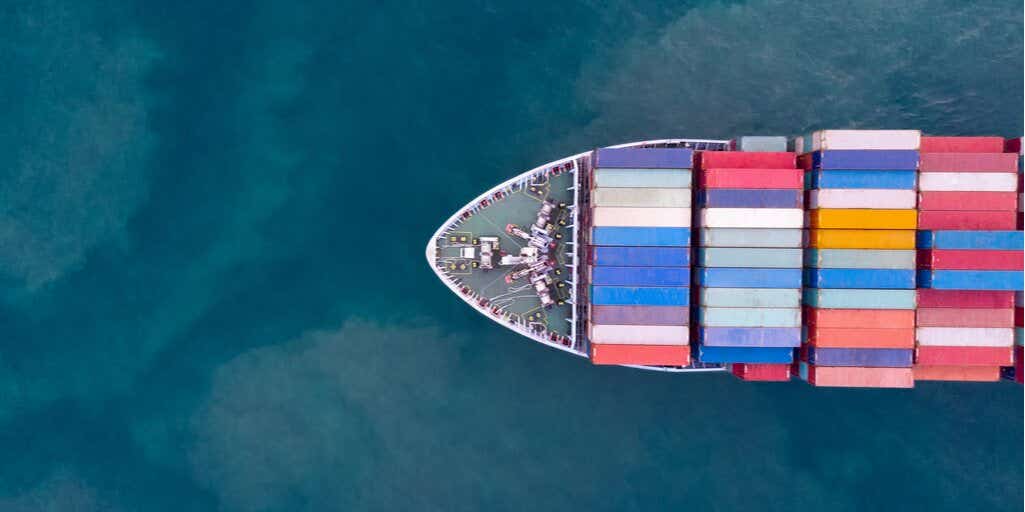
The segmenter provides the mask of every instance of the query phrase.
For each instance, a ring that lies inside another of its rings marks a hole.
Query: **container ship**
[[[927,136],[916,130],[822,130],[799,136],[740,136],[731,140],[657,139],[594,149],[550,162],[518,175],[481,194],[446,220],[426,244],[426,259],[442,283],[479,313],[542,345],[586,359],[596,365],[616,365],[663,372],[727,372],[744,381],[803,381],[813,386],[912,388],[917,381],[1022,382],[1023,330],[1022,138]]]

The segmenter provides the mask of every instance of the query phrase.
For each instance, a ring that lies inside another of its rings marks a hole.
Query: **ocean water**
[[[90,2],[13,0],[0,9],[0,501],[0,511],[363,510],[1020,510],[1023,498],[1023,392],[1015,385],[920,384],[913,392],[742,383],[724,375],[677,376],[599,367],[529,342],[473,312],[436,280],[423,261],[423,245],[439,223],[482,190],[532,166],[599,145],[656,137],[727,137],[742,133],[791,134],[822,127],[920,128],[931,133],[1021,135],[1023,128],[1023,8],[1015,1],[757,0],[746,1],[396,2]]]

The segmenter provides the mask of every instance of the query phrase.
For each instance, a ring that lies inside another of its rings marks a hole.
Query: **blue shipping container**
[[[816,288],[893,289],[915,289],[915,271],[911,269],[853,269],[831,268],[806,268],[804,272],[804,286]]]
[[[771,327],[698,327],[698,342],[708,346],[761,347],[800,347],[802,340],[802,331],[800,327],[785,328]]]
[[[803,191],[798,189],[707,189],[699,192],[697,200],[699,207],[720,208],[803,208]]]
[[[709,287],[755,288],[802,288],[802,269],[749,268],[698,268],[696,271],[698,283],[702,286]]]
[[[595,168],[634,168],[671,169],[690,169],[692,165],[693,152],[689,149],[683,148],[598,148],[596,158]]]
[[[810,187],[818,189],[915,189],[917,182],[917,172],[913,170],[820,170],[811,172]]]
[[[968,249],[991,250],[1022,250],[1025,239],[1022,231],[941,231],[923,230],[916,233],[917,249]]]
[[[792,363],[794,349],[786,347],[779,348],[775,347],[721,347],[698,345],[697,358],[700,362],[713,363]]]
[[[1023,271],[990,271],[968,270],[919,270],[918,275],[918,287],[923,288],[958,290],[984,290],[1023,291]]]
[[[918,170],[919,152],[915,150],[827,150],[812,152],[812,165],[814,169],[831,169],[844,170],[865,169],[888,170]]]
[[[662,306],[688,306],[690,293],[688,287],[630,287],[608,286],[591,286],[591,305],[639,305]]]
[[[675,247],[593,247],[593,264],[597,266],[656,266],[661,267],[688,266],[690,262],[690,248]]]
[[[690,228],[672,227],[593,227],[591,244],[606,246],[649,246],[672,247],[686,247],[690,245],[691,233]]]
[[[627,267],[597,266],[592,268],[591,281],[593,285],[624,286],[658,286],[662,287],[679,286],[688,286],[690,279],[690,267]]]
[[[824,366],[867,367],[911,367],[913,362],[913,349],[823,348],[809,347],[808,360],[809,364]]]

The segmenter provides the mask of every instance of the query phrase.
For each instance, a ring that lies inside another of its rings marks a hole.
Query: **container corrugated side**
[[[731,148],[737,151],[752,152],[787,152],[787,138],[783,136],[740,136],[731,142]]]
[[[624,365],[687,366],[690,362],[690,347],[677,345],[615,345],[591,344],[591,360],[593,364],[604,365]]]
[[[643,287],[644,286],[659,286],[663,287],[678,286],[687,287],[690,282],[690,267],[641,267],[619,266],[593,266],[591,270],[591,283],[595,285]]]
[[[999,290],[1008,291],[1023,290],[1023,271],[991,271],[969,270],[919,270],[917,274],[917,284],[922,288],[946,289],[951,290]]]
[[[1018,155],[1010,153],[921,153],[919,169],[922,172],[959,172],[972,173],[976,172],[999,173],[1018,173]]]
[[[1014,333],[1012,327],[1002,328],[979,328],[941,327],[917,327],[916,332],[916,343],[921,346],[956,346],[979,347],[1012,347],[1014,342]]]
[[[661,267],[688,266],[690,262],[690,250],[685,247],[613,247],[599,246],[592,248],[592,263],[597,266],[624,266],[647,267]]]
[[[772,288],[733,288],[723,287],[711,288],[703,287],[698,289],[699,304],[709,307],[725,307],[758,308],[762,307],[777,308],[795,308],[800,307],[801,299],[801,290],[796,288],[792,289]]]
[[[793,208],[702,208],[700,212],[701,226],[709,228],[802,228],[804,224],[804,210]]]
[[[691,189],[677,188],[597,188],[592,191],[592,205],[597,206],[622,207],[691,207]]]
[[[919,177],[919,191],[978,191],[1001,192],[1016,192],[1018,179],[1015,174],[1007,173],[977,172],[920,172]]]
[[[858,348],[816,347],[812,346],[808,351],[808,360],[810,364],[823,366],[868,367],[911,367],[913,360],[913,349],[873,348]]]
[[[870,368],[848,367],[833,367],[808,365],[808,381],[816,386],[829,387],[861,387],[884,388],[912,388],[914,384],[912,368]]]
[[[593,227],[591,235],[591,240],[594,245],[615,246],[642,246],[665,247],[686,247],[690,245],[691,239],[691,228],[653,227]]]
[[[807,267],[834,268],[916,269],[916,251],[909,249],[900,250],[892,249],[806,249],[804,253],[804,262]]]
[[[598,148],[596,152],[595,167],[600,168],[664,168],[683,169],[692,167],[693,150],[685,148]]]
[[[803,245],[803,230],[799,228],[703,228],[697,232],[698,244],[705,247],[762,247],[797,248]]]
[[[597,325],[591,324],[589,328],[589,338],[591,343],[604,344],[660,345],[687,345],[689,341],[689,328],[685,326],[655,326],[633,325]]]
[[[919,150],[923,153],[998,153],[1004,151],[1004,140],[1000,137],[974,136],[926,136],[922,135]]]
[[[841,309],[914,309],[916,305],[916,295],[915,290],[884,290],[862,289],[827,289],[805,288],[803,292],[803,304],[813,307]]]
[[[921,143],[921,132],[917,130],[867,130],[831,129],[818,131],[811,133],[811,150],[815,151],[824,149],[829,150],[918,150]]]
[[[788,347],[716,347],[700,345],[698,349],[698,360],[707,363],[789,363],[793,360],[793,350]]]
[[[935,231],[929,230],[919,230],[916,235],[918,249],[925,249],[935,248],[942,249],[1020,250],[1025,242],[1025,237],[1021,231],[976,231],[954,230]]]
[[[917,193],[912,190],[886,189],[818,189],[809,191],[807,204],[809,209],[825,208],[844,209],[912,209],[916,207]]]
[[[863,329],[870,328],[893,329],[899,328],[912,329],[916,324],[916,311],[908,309],[834,309],[806,308],[804,316],[805,323],[810,329],[818,327],[835,328],[854,328]]]
[[[969,366],[1011,366],[1014,362],[1014,347],[968,347],[946,346],[921,346],[916,349],[916,356],[915,363],[923,365],[937,365],[942,366],[946,365]]]
[[[1021,250],[965,250],[943,249],[921,249],[917,255],[919,268],[941,270],[1023,270],[1023,255]]]
[[[883,348],[910,349],[915,346],[915,328],[861,328],[809,326],[806,330],[806,341],[808,346],[844,348]]]
[[[1016,296],[1021,292],[978,290],[936,290],[919,288],[917,292],[918,308],[1008,308],[1015,307]]]
[[[801,327],[706,327],[702,326],[696,328],[698,342],[704,345],[713,346],[762,347],[800,347],[802,340]]]
[[[731,365],[731,373],[744,381],[783,382],[789,381],[791,377],[790,372],[790,365],[786,364],[756,363],[737,363]]]
[[[974,382],[996,382],[1000,380],[1000,367],[952,366],[914,365],[913,370],[915,380],[932,381],[951,381]]]
[[[595,227],[689,227],[691,223],[691,208],[629,208],[595,207],[592,212],[592,222]]]
[[[592,305],[615,305],[670,306],[688,306],[690,293],[689,288],[681,287],[632,287],[610,286],[592,286],[590,296]]]
[[[797,308],[718,308],[702,307],[698,310],[697,319],[699,325],[710,327],[801,327],[801,310]]]
[[[918,210],[971,211],[1000,211],[1015,210],[1018,198],[1014,192],[930,191],[918,193]]]
[[[804,272],[804,287],[825,288],[913,289],[916,287],[915,279],[916,271],[908,269],[851,269],[829,268],[806,268]]]
[[[703,247],[696,250],[696,264],[705,267],[738,267],[761,268],[798,268],[802,267],[803,255],[801,249],[793,248],[727,248]]]
[[[1018,214],[1014,211],[937,211],[919,210],[918,215],[918,228],[925,229],[942,230],[946,229],[961,230],[1007,230],[1016,228]]]
[[[685,306],[620,306],[592,305],[590,309],[590,321],[594,324],[627,325],[688,325],[690,308]]]
[[[740,152],[718,151],[703,151],[698,154],[699,166],[704,169],[725,168],[735,169],[742,168],[795,169],[796,157],[794,153],[786,152]]]
[[[597,188],[670,188],[691,189],[693,179],[691,170],[651,169],[596,169],[593,173],[593,186]]]
[[[832,169],[845,170],[864,169],[887,170],[917,170],[919,161],[919,152],[911,150],[829,150],[810,153],[810,157],[801,159],[802,166],[813,169]]]

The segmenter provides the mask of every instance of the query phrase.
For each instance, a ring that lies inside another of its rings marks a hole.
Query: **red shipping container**
[[[974,136],[970,137],[962,136],[947,137],[941,136],[921,136],[919,152],[924,153],[937,153],[941,152],[964,153],[998,153],[1004,151],[1004,140],[1000,137],[990,137]]]
[[[917,313],[917,325],[921,327],[999,327],[1003,328],[1010,327],[1014,319],[1014,310],[1009,308],[996,309],[986,308],[918,308]]]
[[[686,366],[690,361],[690,347],[686,345],[629,345],[591,344],[591,359],[593,364],[600,365],[623,365]]]
[[[966,250],[944,249],[922,249],[917,251],[917,264],[919,268],[942,270],[1023,270],[1023,250]]]
[[[913,367],[914,380],[943,381],[982,382],[995,382],[1000,380],[1000,366],[987,367],[979,366],[921,366],[917,365]]]
[[[804,323],[810,328],[818,327],[831,328],[913,328],[915,324],[915,310],[883,310],[861,309],[836,309],[804,308]]]
[[[1023,318],[1025,315],[1023,308],[1016,307],[1014,311],[1014,325],[1017,327],[1021,327],[1025,326],[1025,322]]]
[[[1016,230],[1016,211],[951,211],[919,210],[918,215],[918,229],[923,230]]]
[[[918,210],[970,211],[1014,211],[1017,207],[1017,194],[1013,192],[979,192],[957,191],[928,191],[918,193]]]
[[[1018,156],[1011,153],[920,153],[919,172],[985,172],[989,173],[1000,172],[1016,173]]]
[[[921,289],[916,290],[918,308],[934,308],[938,307],[955,308],[992,308],[997,309],[1014,307],[1014,291],[950,290]]]
[[[752,168],[779,169],[784,168],[791,169],[795,168],[796,158],[794,153],[786,152],[744,152],[722,151],[702,151],[697,153],[699,168],[707,169],[722,168]]]
[[[803,171],[796,169],[752,169],[716,168],[701,171],[699,175],[699,186],[712,189],[724,188],[729,189],[803,189]]]
[[[941,346],[918,346],[915,352],[915,363],[922,365],[957,366],[1011,366],[1014,361],[1012,347],[963,347]]]
[[[915,328],[839,328],[807,327],[807,345],[824,348],[891,348],[906,349],[915,347]]]
[[[1013,153],[1021,153],[1022,149],[1022,139],[1020,136],[1019,138],[1007,139],[1004,145],[1004,152]]]
[[[790,380],[790,364],[765,364],[743,363],[731,364],[731,372],[740,379],[746,381],[765,381],[784,382]]]
[[[903,388],[911,388],[915,385],[911,368],[875,368],[853,367],[829,367],[809,365],[808,370],[808,382],[816,386],[839,387]]]

